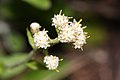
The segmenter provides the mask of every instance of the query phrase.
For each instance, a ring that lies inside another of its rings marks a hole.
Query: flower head
[[[80,48],[82,49],[82,46],[87,43],[86,42],[87,37],[84,31],[82,30],[86,27],[80,27],[83,25],[80,23],[82,20],[81,18],[78,23],[74,18],[72,23],[70,20],[69,22],[70,17],[65,16],[63,15],[65,14],[61,15],[61,10],[60,13],[56,15],[55,14],[53,19],[52,17],[52,23],[53,21],[52,25],[54,25],[57,31],[58,35],[58,40],[63,43],[73,43],[75,49]]]
[[[64,28],[62,28],[58,34],[58,40],[63,43],[65,43],[72,42],[75,37],[74,34],[75,36],[74,32],[75,34],[74,29],[71,25],[65,25]]]
[[[39,31],[40,30],[38,29],[42,27],[37,23],[35,22],[30,24],[31,31],[33,34]]]
[[[47,68],[50,70],[56,70],[59,64],[59,58],[55,56],[51,55],[49,56],[45,56],[44,59],[44,63],[45,63]]]
[[[42,48],[47,49],[47,47],[50,47],[49,41],[50,39],[48,35],[47,34],[48,31],[45,31],[45,29],[42,31],[40,31],[36,33],[33,35],[35,46],[38,48]]]
[[[75,49],[78,49],[76,48],[80,49],[80,47],[83,51],[82,47],[85,43],[86,44],[87,35],[86,32],[85,33],[83,29],[87,27],[86,26],[84,27],[80,27],[83,25],[79,23],[83,20],[80,20],[78,23],[74,18],[73,23],[71,23],[74,28],[74,32],[75,36],[74,34],[75,38],[74,40],[73,38],[73,44]]]
[[[63,26],[67,24],[68,24],[69,20],[71,17],[68,17],[63,14],[64,15],[61,15],[62,9],[59,14],[55,15],[54,16],[52,19],[52,26],[54,26],[59,29],[63,28],[61,27]]]
[[[85,34],[79,34],[81,35],[77,35],[76,38],[73,43],[75,49],[78,49],[76,48],[81,49],[83,50],[82,46],[85,44],[86,44],[86,38],[87,38]]]

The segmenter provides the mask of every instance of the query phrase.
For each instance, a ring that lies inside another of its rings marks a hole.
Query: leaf
[[[20,62],[21,62],[29,56],[27,54],[19,53],[14,53],[14,55],[3,57],[0,59],[1,60],[3,61],[4,65],[9,66],[11,66]]]
[[[51,1],[49,0],[24,0],[22,1],[26,2],[34,7],[38,8],[39,9],[46,10],[50,9],[51,5]]]
[[[6,69],[4,73],[1,75],[3,76],[1,76],[3,80],[5,80],[19,74],[20,73],[27,68],[26,67],[25,65],[20,65],[20,66],[10,69]]]
[[[17,52],[23,50],[25,47],[25,41],[22,35],[21,35],[17,33],[14,32],[9,35],[5,37],[4,43],[7,48],[11,51],[13,52]]]
[[[28,29],[27,27],[26,31],[27,29],[27,34],[28,40],[30,44],[33,49],[37,49],[36,48],[34,44],[34,41],[32,35]]]
[[[47,69],[43,70],[29,71],[26,75],[25,73],[23,77],[22,76],[20,80],[34,80],[32,79],[39,80],[59,80],[65,77],[69,74],[70,67],[68,66],[70,66],[68,61],[63,61],[65,62],[61,62],[58,68],[59,72],[56,72],[56,70],[52,70],[54,71],[50,70]]]
[[[31,68],[29,69],[37,70],[38,69],[37,64],[36,62],[29,62],[25,65],[27,65],[27,67]]]
[[[0,75],[2,75],[5,70],[4,64],[1,62],[0,63]]]
[[[0,77],[4,80],[12,77],[20,73],[27,68],[26,67],[24,64],[22,64],[13,68],[7,68],[7,66],[11,66],[20,62],[24,60],[27,56],[28,55],[24,54],[19,53],[21,54],[17,54],[10,56],[6,56],[5,58],[5,56],[0,58],[0,61],[3,61],[1,62],[0,63],[0,72],[3,74],[0,74]],[[4,64],[4,65],[3,66],[3,64]],[[5,67],[4,68],[4,66],[5,66]]]

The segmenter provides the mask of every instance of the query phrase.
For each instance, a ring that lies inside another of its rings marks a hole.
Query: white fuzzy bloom
[[[60,13],[56,15],[54,15],[54,17],[52,19],[52,25],[55,26],[56,30],[58,34],[58,40],[63,43],[73,43],[75,49],[80,48],[82,49],[82,47],[85,43],[86,44],[87,35],[86,34],[83,30],[85,27],[80,27],[83,25],[80,23],[82,20],[81,18],[78,23],[74,18],[72,23],[71,21],[68,20],[71,18],[73,17],[68,17],[63,15],[65,14],[61,15],[61,10]]]
[[[67,24],[68,24],[68,22],[71,17],[64,16],[64,15],[65,14],[61,15],[62,9],[59,14],[55,15],[54,16],[52,19],[52,26],[54,26],[59,29],[63,28],[61,27],[63,26]]]
[[[77,22],[74,18],[72,25],[73,27],[74,25],[74,29],[75,33],[74,33],[75,35],[75,39],[73,41],[74,48],[76,49],[79,48],[77,49],[81,48],[82,50],[82,47],[85,43],[86,45],[86,42],[87,36],[83,30],[83,29],[87,27],[82,27],[81,29],[82,24],[79,23],[81,22]]]
[[[47,49],[47,47],[50,47],[49,41],[50,39],[48,35],[47,34],[48,31],[42,30],[44,31],[40,31],[36,33],[33,35],[35,46],[38,48],[42,48]]]
[[[34,22],[30,24],[31,31],[33,34],[39,31],[39,27],[40,29],[41,27],[39,24],[39,23]]]
[[[81,27],[82,25],[81,23],[80,25],[81,19],[78,23],[74,18],[73,22],[68,22],[70,23],[63,26],[62,27],[61,29],[58,28],[59,31],[58,36],[58,40],[63,43],[69,43],[69,42],[73,43],[75,49],[78,49],[76,48],[80,49],[81,48],[82,50],[82,47],[85,43],[86,45],[86,39],[87,39],[84,31],[82,30],[86,27]]]
[[[74,32],[75,34],[74,29],[73,27],[69,25],[65,25],[63,29],[62,27],[62,31],[61,29],[59,34],[58,32],[58,40],[63,43],[65,43],[72,42],[75,37],[74,34],[75,36]]]
[[[82,34],[78,35],[74,41],[74,43],[73,44],[75,49],[79,48],[77,49],[81,48],[83,51],[82,47],[85,43],[86,45],[86,38],[85,34]]]
[[[45,56],[44,58],[44,62],[46,65],[46,66],[49,70],[53,70],[57,69],[57,68],[59,64],[59,58],[55,56],[51,55],[49,56]]]

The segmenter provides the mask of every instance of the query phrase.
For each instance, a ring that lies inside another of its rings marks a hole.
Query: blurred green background
[[[120,78],[119,76],[120,72],[120,64],[119,66],[120,60],[119,58],[120,54],[120,34],[119,36],[120,31],[119,26],[120,28],[120,11],[119,0],[0,0],[0,80],[119,80]],[[83,26],[87,26],[88,27],[84,30],[89,33],[87,34],[91,37],[87,40],[87,45],[84,46],[84,51],[72,49],[71,44],[61,44],[61,43],[54,46],[49,50],[50,54],[57,55],[64,59],[64,61],[60,62],[60,66],[59,68],[60,72],[58,73],[54,71],[49,71],[42,65],[41,64],[43,55],[40,53],[34,58],[39,60],[36,65],[40,67],[36,71],[36,66],[30,66],[30,68],[27,67],[23,64],[14,68],[5,69],[4,65],[10,66],[23,60],[32,49],[28,42],[27,36],[26,33],[26,27],[30,27],[28,26],[33,22],[39,22],[43,29],[44,28],[49,31],[48,35],[52,38],[58,37],[57,36],[55,29],[51,24],[51,18],[55,15],[53,14],[58,14],[61,9],[64,12],[61,12],[67,16],[71,16],[77,20],[82,19],[83,19],[82,24]]]

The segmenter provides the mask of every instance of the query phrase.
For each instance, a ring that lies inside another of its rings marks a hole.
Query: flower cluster
[[[42,27],[37,23],[33,23],[30,25],[31,29],[32,34],[33,32],[34,45],[38,48],[42,48],[47,49],[47,47],[50,47],[49,41],[50,39],[48,35],[47,34],[48,31],[46,29],[46,32],[44,28],[41,32],[39,29],[40,28]]]
[[[59,64],[59,58],[55,56],[51,55],[49,56],[45,56],[44,59],[44,63],[46,63],[46,67],[50,70],[56,70]]]
[[[54,14],[54,18],[52,18],[53,24],[52,22],[52,26],[56,26],[54,27],[59,28],[61,29],[62,28],[58,26],[62,26],[68,24],[68,20],[71,18],[63,15],[65,14],[61,15],[62,9],[59,14],[55,15]]]
[[[41,26],[37,23],[35,22],[30,25],[30,28],[33,35],[33,39],[34,45],[38,48],[43,48],[42,50],[46,49],[52,45],[53,45],[59,42],[64,43],[71,43],[73,44],[75,49],[80,49],[82,50],[83,45],[86,44],[87,34],[88,33],[84,32],[84,28],[85,28],[87,27],[82,27],[81,21],[83,20],[81,19],[77,22],[74,18],[73,21],[71,21],[69,20],[73,18],[71,17],[65,16],[65,15],[60,13],[62,12],[61,10],[59,14],[55,15],[54,16],[52,19],[52,26],[55,26],[58,36],[58,37],[54,39],[50,39],[50,38],[47,33],[48,31],[44,29],[42,31],[40,30]],[[59,66],[59,61],[60,61],[62,60],[57,57],[52,55],[51,55],[43,57],[45,58],[44,59],[43,63],[44,62],[46,65],[46,67],[50,70],[57,70],[58,64]],[[46,54],[49,52],[45,52],[46,56],[47,55],[49,54]]]
[[[74,19],[73,18],[73,22],[69,21],[70,18],[72,18],[72,17],[68,17],[63,14],[62,16],[61,11],[60,12],[60,13],[56,15],[54,15],[54,17],[52,19],[52,25],[54,25],[56,29],[56,30],[58,33],[58,40],[63,43],[71,43],[69,42],[73,43],[75,49],[80,48],[82,49],[82,47],[85,43],[86,44],[87,35],[86,34],[83,30],[85,27],[80,27],[83,25],[79,23],[83,20],[79,19],[81,20],[78,22]]]
[[[34,42],[36,46],[36,47],[41,48],[47,49],[47,47],[50,47],[49,41],[50,39],[48,35],[47,34],[48,31],[42,30],[44,31],[39,31],[39,32],[34,34],[33,36],[34,38]]]

